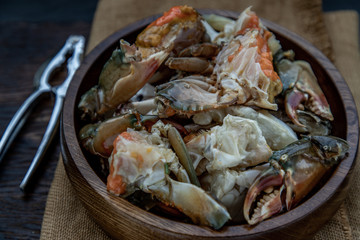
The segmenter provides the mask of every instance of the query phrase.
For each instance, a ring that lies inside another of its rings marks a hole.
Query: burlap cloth
[[[88,44],[88,52],[105,38],[117,30],[135,21],[157,13],[161,13],[167,10],[172,6],[187,4],[196,8],[209,8],[241,11],[251,4],[258,15],[281,25],[302,36],[311,42],[331,59],[332,59],[346,80],[359,106],[360,96],[357,83],[360,78],[360,73],[358,41],[358,14],[353,11],[342,11],[323,14],[320,0],[271,1],[207,0],[181,1],[129,0],[100,0],[97,7],[92,25],[91,34]],[[61,160],[60,159],[49,193],[42,226],[41,239],[110,239],[105,233],[91,218],[81,204],[67,177]],[[347,198],[336,214],[316,235],[314,239],[360,239],[360,200],[356,197],[360,191],[360,183],[359,166],[354,171],[353,183]]]

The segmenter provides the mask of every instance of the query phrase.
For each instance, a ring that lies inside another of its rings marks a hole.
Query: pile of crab
[[[107,188],[109,192],[120,196],[148,210],[157,209],[176,218],[219,229],[226,223],[241,223],[256,224],[270,217],[293,208],[317,185],[327,171],[344,158],[348,150],[348,142],[330,135],[333,117],[328,103],[309,64],[305,61],[295,60],[293,50],[283,50],[279,42],[250,8],[242,12],[237,20],[214,15],[201,15],[189,6],[178,6],[171,9],[144,29],[137,37],[136,42],[132,45],[123,40],[104,66],[97,84],[82,96],[78,107],[81,113],[84,126],[79,133],[80,142],[87,151],[97,156],[107,175]]]

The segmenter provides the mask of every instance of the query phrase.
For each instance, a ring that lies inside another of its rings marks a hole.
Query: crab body
[[[114,142],[114,151],[109,159],[110,171],[107,186],[109,191],[117,195],[125,197],[137,190],[151,194],[157,199],[166,205],[176,208],[192,219],[193,222],[202,225],[207,225],[217,229],[221,228],[231,217],[225,208],[199,187],[190,183],[189,176],[180,163],[175,153],[169,147],[169,141],[161,136],[160,132],[164,130],[162,127],[158,133],[153,126],[154,131],[150,134],[146,132],[131,131],[123,132]],[[170,172],[175,174],[177,180],[170,178]]]
[[[88,91],[82,97],[78,107],[82,114],[82,119],[88,119],[95,121],[99,116],[103,116],[107,112],[113,110],[118,106],[126,102],[148,82],[169,55],[178,52],[187,47],[200,41],[204,35],[204,31],[199,14],[193,8],[186,6],[181,6],[173,8],[151,24],[139,34],[135,44],[131,46],[125,40],[120,40],[120,48],[115,50],[112,55],[103,68],[99,78],[99,84]]]
[[[272,65],[272,53],[270,48],[268,42],[272,34],[264,28],[256,15],[248,9],[241,14],[237,22],[229,24],[235,24],[234,29],[221,49],[214,60],[214,68],[205,58],[193,60],[190,60],[197,63],[193,66],[189,60],[183,58],[171,59],[166,63],[171,67],[190,72],[208,72],[212,70],[211,81],[206,81],[206,84],[193,81],[185,85],[184,81],[189,82],[187,78],[182,78],[164,84],[157,89],[157,97],[160,104],[160,116],[167,117],[176,114],[180,114],[190,116],[197,112],[205,110],[227,107],[233,105],[240,105],[255,106],[272,110],[277,110],[277,106],[274,102],[274,97],[282,91],[282,85],[280,80]],[[214,44],[206,46],[211,53],[215,53]],[[184,64],[188,61],[195,70]],[[188,103],[191,98],[192,104]],[[180,69],[179,65],[185,67]],[[183,64],[178,64],[180,60]],[[183,105],[182,109],[178,108]]]

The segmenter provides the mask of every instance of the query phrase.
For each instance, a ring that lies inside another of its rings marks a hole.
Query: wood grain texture
[[[331,218],[346,196],[350,183],[358,147],[358,117],[353,98],[346,83],[332,63],[318,50],[302,38],[264,19],[264,24],[275,33],[285,49],[294,49],[297,59],[304,59],[311,64],[328,99],[335,117],[333,135],[344,138],[349,141],[351,147],[349,156],[340,163],[326,183],[306,201],[291,211],[270,219],[250,228],[245,225],[224,226],[220,231],[215,231],[207,227],[202,227],[167,219],[142,210],[120,198],[109,194],[106,190],[106,185],[91,167],[77,140],[77,133],[79,129],[79,114],[76,108],[80,96],[92,86],[96,84],[101,69],[121,37],[132,42],[139,31],[157,17],[155,16],[137,22],[113,34],[93,50],[84,61],[77,73],[70,87],[65,103],[61,129],[61,143],[65,167],[69,177],[80,198],[93,217],[108,233],[116,238],[129,239],[136,239],[140,236],[144,239],[164,239],[175,238],[190,239],[225,238],[232,237],[236,239],[308,239],[312,237],[317,230]],[[223,11],[205,10],[201,13],[214,13],[230,17],[237,17],[238,13]]]
[[[52,111],[54,100],[49,97],[40,102],[39,106],[35,108],[28,121],[8,151],[0,165],[0,239],[39,239],[42,221],[48,192],[59,157],[60,150],[59,137],[55,137],[54,141],[49,150],[26,194],[19,189],[19,184],[27,171],[40,143]],[[75,33],[89,36],[90,24],[82,22],[67,24],[13,22],[0,24],[0,107],[0,135],[1,137],[12,117],[22,103],[33,91],[33,78],[36,71],[41,64],[60,49],[69,35]]]

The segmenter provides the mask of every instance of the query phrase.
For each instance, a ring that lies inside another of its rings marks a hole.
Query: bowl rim
[[[238,225],[226,226],[223,230],[215,231],[207,227],[180,222],[162,217],[145,211],[118,197],[112,195],[106,191],[106,186],[102,180],[96,175],[87,161],[80,147],[75,130],[75,116],[76,98],[79,87],[87,71],[92,68],[95,61],[108,47],[121,38],[128,35],[137,30],[143,28],[161,15],[154,15],[135,22],[119,30],[108,37],[93,49],[84,59],[81,65],[77,71],[69,87],[65,100],[63,109],[74,109],[71,111],[63,111],[61,123],[61,149],[66,171],[73,185],[74,183],[74,176],[69,173],[69,168],[75,168],[79,175],[77,179],[91,191],[110,204],[137,212],[143,216],[132,215],[133,220],[140,224],[144,224],[143,220],[147,219],[147,223],[151,228],[155,228],[162,232],[166,232],[169,234],[179,234],[193,236],[193,232],[189,232],[189,227],[202,236],[231,237],[232,236],[254,236],[259,235],[267,231],[286,229],[287,226],[304,218],[328,202],[336,192],[334,189],[338,189],[345,181],[345,177],[351,173],[356,161],[356,157],[358,149],[359,135],[358,115],[354,100],[348,85],[334,65],[330,61],[323,53],[306,40],[294,33],[268,20],[261,19],[265,26],[271,30],[276,28],[276,35],[283,35],[315,58],[323,68],[334,84],[340,96],[343,101],[347,126],[346,140],[350,143],[350,149],[348,157],[341,162],[335,170],[332,177],[320,189],[304,202],[290,211],[274,217],[260,223],[250,229],[245,227],[247,225]],[[226,10],[202,9],[196,9],[202,14],[208,14],[212,13],[233,18],[237,18],[240,13]],[[179,226],[174,233],[167,222],[172,221]],[[88,182],[87,179],[94,179]]]

